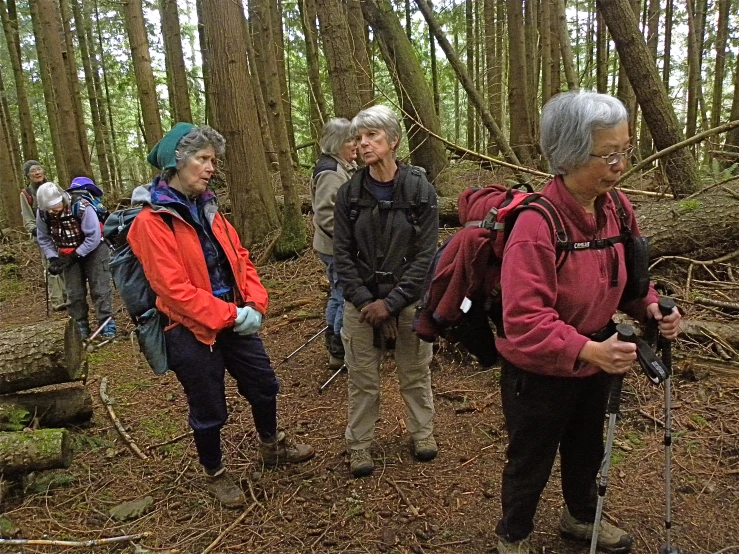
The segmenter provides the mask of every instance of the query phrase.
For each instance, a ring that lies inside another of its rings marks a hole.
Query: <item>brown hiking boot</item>
[[[432,461],[438,454],[438,447],[433,435],[433,433],[424,439],[414,440],[414,456],[420,461]]]
[[[627,533],[603,519],[602,518],[600,525],[597,544],[599,550],[612,554],[626,554],[630,552],[633,545],[633,538]],[[574,518],[565,507],[562,513],[560,521],[560,533],[562,537],[573,540],[590,543],[593,531],[593,523],[582,522]]]
[[[531,551],[530,546],[530,534],[529,536],[518,541],[512,542],[505,541],[503,538],[499,538],[498,546],[497,549],[499,554],[530,554]]]
[[[315,453],[314,448],[308,445],[294,443],[289,439],[284,431],[278,431],[278,434],[274,437],[272,441],[261,443],[259,449],[264,465],[269,466],[274,466],[283,464],[298,463],[306,461],[312,458]]]
[[[369,447],[364,449],[350,449],[350,468],[351,472],[354,477],[362,477],[372,475],[374,468],[374,464]]]
[[[216,498],[220,503],[229,508],[236,508],[244,506],[246,501],[242,491],[231,479],[227,473],[225,468],[222,464],[219,468],[214,471],[205,470],[205,483],[207,488]]]

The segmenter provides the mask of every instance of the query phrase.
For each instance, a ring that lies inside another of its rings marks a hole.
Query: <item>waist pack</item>
[[[649,289],[648,259],[645,238],[633,236],[626,213],[616,191],[611,191],[611,196],[619,214],[620,235],[584,242],[570,242],[557,209],[543,194],[534,193],[528,184],[510,188],[499,185],[491,185],[481,189],[468,189],[461,194],[458,203],[460,222],[465,227],[452,235],[437,252],[425,279],[423,296],[417,308],[412,330],[424,341],[433,342],[438,336],[455,343],[460,343],[484,366],[490,366],[497,362],[497,353],[491,320],[499,334],[503,336],[500,281],[502,261],[506,243],[518,217],[523,210],[535,209],[543,216],[549,227],[557,253],[556,266],[558,271],[570,253],[581,250],[610,248],[619,242],[625,243],[626,265],[629,273],[622,301],[645,297]],[[616,273],[612,278],[613,284],[619,279]]]
[[[113,212],[106,221],[103,231],[103,236],[112,249],[109,265],[112,278],[125,307],[136,326],[135,331],[140,350],[155,373],[160,374],[167,370],[166,348],[161,315],[155,307],[156,296],[145,274],[143,267],[128,243],[127,237],[135,217],[141,212],[142,206],[139,205]],[[174,233],[172,215],[163,213],[162,218]]]

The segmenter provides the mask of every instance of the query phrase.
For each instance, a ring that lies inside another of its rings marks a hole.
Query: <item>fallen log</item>
[[[0,395],[54,384],[75,381],[83,378],[83,345],[78,326],[72,319],[47,321],[34,324],[17,326],[0,331]]]
[[[83,387],[76,386],[68,388],[20,393],[0,396],[0,430],[5,431],[19,430],[18,426],[24,427],[30,425],[33,419],[37,419],[39,424],[44,427],[56,427],[89,421],[93,413],[92,399],[88,390]]]
[[[735,348],[739,348],[739,324],[726,323],[711,321],[689,320],[682,319],[680,323],[681,330],[683,335],[699,342],[705,342],[715,340],[722,341]]]
[[[71,442],[69,436],[69,432],[65,429],[40,429],[32,432],[0,432],[0,473],[7,475],[30,472],[31,471],[66,468],[71,464],[72,456]]]

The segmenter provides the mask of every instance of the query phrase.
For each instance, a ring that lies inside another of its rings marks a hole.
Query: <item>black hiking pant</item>
[[[571,515],[581,521],[593,521],[597,503],[596,479],[604,453],[603,432],[610,377],[605,371],[585,378],[550,377],[524,371],[503,360],[501,379],[501,398],[509,439],[507,458],[502,480],[502,516],[496,527],[496,534],[509,542],[518,541],[528,536],[533,530],[533,520],[541,494],[549,479],[558,449],[561,459],[561,476],[563,496]]]

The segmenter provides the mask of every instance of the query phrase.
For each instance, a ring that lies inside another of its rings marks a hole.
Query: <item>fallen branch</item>
[[[161,447],[171,444],[189,436],[193,434],[193,431],[189,431],[168,440],[164,442],[148,446],[146,449],[150,451],[155,449]]]
[[[73,547],[92,547],[122,542],[135,541],[148,537],[152,535],[149,531],[144,533],[84,541],[46,540],[48,539],[0,539],[0,545],[44,545]]]
[[[142,460],[147,460],[148,456],[141,451],[127,432],[113,410],[111,401],[107,394],[108,381],[107,377],[103,377],[100,384],[99,394],[101,399],[105,405],[109,416],[119,434],[122,438],[130,450]]]
[[[420,513],[418,509],[414,506],[410,500],[406,495],[400,488],[392,479],[386,478],[385,481],[389,484],[394,487],[400,497],[405,503],[408,507],[414,517],[419,517]]]
[[[233,522],[204,550],[202,554],[207,554],[211,552],[220,542],[223,538],[227,535],[256,507],[257,503],[252,503],[249,507],[245,509],[239,517]]]
[[[739,303],[719,301],[701,297],[696,297],[693,301],[697,304],[712,306],[721,308],[731,310],[739,311]]]

